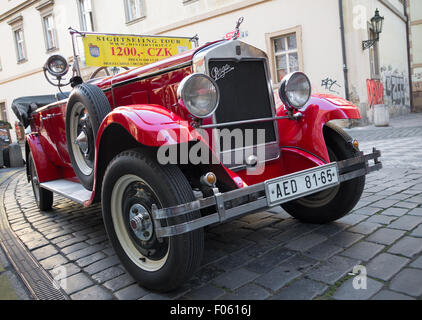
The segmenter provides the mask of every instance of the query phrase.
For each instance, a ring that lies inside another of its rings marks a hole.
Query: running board
[[[91,200],[92,191],[89,191],[80,184],[68,180],[62,179],[39,184],[41,187],[48,190],[61,195],[78,203],[84,205],[85,202]]]

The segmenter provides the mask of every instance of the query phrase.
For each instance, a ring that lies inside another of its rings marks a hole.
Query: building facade
[[[412,87],[413,104],[414,110],[418,112],[422,112],[422,1],[414,0],[407,1],[408,7],[407,6],[409,20],[410,60],[411,65]]]
[[[0,51],[0,117],[14,124],[16,120],[10,108],[13,99],[20,96],[51,94],[56,90],[45,81],[42,66],[51,54],[60,54],[71,60],[73,54],[68,28],[106,33],[119,33],[182,36],[199,36],[200,44],[223,38],[233,30],[239,17],[244,16],[240,36],[242,40],[267,52],[271,65],[273,82],[275,90],[286,73],[299,70],[309,74],[314,92],[328,93],[348,98],[359,106],[366,122],[372,119],[372,104],[383,102],[389,106],[393,115],[410,112],[411,95],[407,43],[407,21],[405,7],[406,3],[402,0],[295,0],[135,0],[0,0],[0,32],[4,50]],[[384,29],[376,46],[366,50],[362,49],[362,42],[372,36],[370,20],[377,8],[384,19]],[[412,0],[409,9],[417,11],[412,17],[419,19],[421,9],[420,0]],[[84,73],[87,77],[93,69],[85,69]]]

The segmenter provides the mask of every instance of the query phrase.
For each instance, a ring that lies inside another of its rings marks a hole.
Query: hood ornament
[[[232,40],[237,40],[239,38],[240,34],[240,26],[244,21],[244,17],[240,17],[236,24],[235,33],[233,35]]]

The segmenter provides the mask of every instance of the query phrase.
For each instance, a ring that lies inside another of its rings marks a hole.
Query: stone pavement
[[[422,299],[422,167],[420,151],[422,135],[422,117],[412,116],[406,126],[406,119],[390,128],[362,128],[349,130],[350,134],[358,138],[364,150],[369,150],[374,145],[383,151],[383,161],[387,168],[368,176],[364,196],[352,213],[335,223],[319,226],[299,223],[280,209],[256,214],[219,226],[207,229],[203,265],[190,281],[177,291],[167,294],[156,294],[138,286],[121,265],[107,239],[102,222],[100,206],[85,209],[69,200],[56,196],[54,211],[39,213],[34,202],[31,186],[27,183],[23,171],[5,182],[3,188],[7,200],[4,204],[11,227],[38,261],[58,280],[71,299],[288,299]],[[357,281],[352,271],[358,265],[365,267],[368,275],[366,290],[354,290],[353,283]]]

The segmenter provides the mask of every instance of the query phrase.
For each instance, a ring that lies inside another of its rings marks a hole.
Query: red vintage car
[[[312,94],[309,77],[298,71],[283,78],[279,93],[283,105],[275,105],[268,58],[264,51],[235,39],[216,41],[155,63],[84,83],[75,66],[71,93],[16,99],[13,109],[28,131],[26,143],[27,174],[40,210],[50,210],[53,203],[53,193],[57,193],[86,206],[101,202],[105,227],[114,249],[129,273],[144,287],[162,292],[173,290],[186,281],[200,264],[204,245],[204,227],[220,223],[280,205],[295,218],[307,223],[325,224],[347,215],[358,202],[364,189],[366,174],[382,168],[379,150],[367,155],[359,151],[357,142],[341,129],[329,122],[336,119],[360,119],[359,109],[344,99],[329,95]],[[70,68],[64,57],[52,56],[44,69],[60,82]]]

